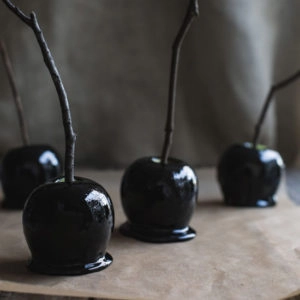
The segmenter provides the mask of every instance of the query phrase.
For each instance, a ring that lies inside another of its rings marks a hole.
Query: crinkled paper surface
[[[120,202],[119,189],[122,172],[116,171],[98,172],[100,171],[81,170],[77,175],[88,177],[102,184],[108,191],[113,201],[116,215],[116,229],[107,250],[114,258],[113,264],[104,271],[87,275],[71,277],[61,276],[48,276],[31,273],[26,268],[26,262],[30,255],[22,231],[21,212],[0,211],[0,290],[4,291],[51,295],[90,297],[110,299],[231,299],[281,299],[293,294],[300,288],[300,208],[288,199],[283,183],[279,192],[278,204],[275,208],[257,209],[232,208],[223,206],[220,193],[216,182],[214,169],[202,169],[197,171],[199,175],[199,201],[190,225],[197,231],[197,237],[191,241],[173,244],[149,244],[124,237],[118,232],[118,228],[125,220]]]

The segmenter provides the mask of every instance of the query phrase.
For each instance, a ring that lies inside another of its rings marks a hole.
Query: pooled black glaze
[[[138,160],[128,167],[122,179],[121,192],[121,198],[124,211],[128,219],[126,223],[121,226],[120,230],[124,234],[146,242],[155,242],[159,243],[185,241],[194,238],[196,234],[194,230],[188,226],[193,213],[197,199],[198,185],[198,180],[194,171],[185,163],[179,160],[170,158],[166,165],[161,164],[160,158],[152,157],[146,157]]]
[[[268,149],[263,146],[258,145],[256,149],[249,143],[233,145],[225,151],[220,160],[217,168],[218,174],[218,178],[224,198],[225,203],[229,205],[236,206],[263,207],[274,206],[276,203],[276,192],[280,182],[282,171],[284,165],[281,157],[278,152]]]
[[[30,193],[38,186],[45,183],[61,174],[61,164],[59,154],[51,147],[47,145],[31,145],[29,146],[25,146],[13,149],[7,152],[2,161],[1,178],[2,186],[5,196],[3,204],[3,207],[11,209],[23,209],[26,200]]]
[[[110,239],[114,224],[114,212],[112,203],[109,196],[102,186],[90,180],[76,177],[75,181],[71,183],[66,183],[61,180],[43,185],[34,190],[26,202],[23,213],[23,225],[25,237],[31,252],[32,258],[29,264],[29,268],[33,271],[41,273],[57,275],[75,275],[88,273],[102,270],[112,263],[112,257],[106,251],[107,245]]]

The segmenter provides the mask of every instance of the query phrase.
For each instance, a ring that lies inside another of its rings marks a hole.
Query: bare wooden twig
[[[254,148],[257,146],[257,142],[260,134],[262,124],[263,124],[265,117],[272,99],[274,94],[279,90],[287,86],[296,80],[300,77],[300,70],[295,73],[287,78],[273,85],[272,86],[269,91],[265,100],[264,105],[257,123],[255,126],[255,130],[252,142],[252,144]]]
[[[5,43],[1,40],[0,43],[0,50],[6,70],[11,88],[12,90],[13,97],[17,111],[22,142],[25,146],[29,144],[29,137],[27,127],[24,116],[24,112],[21,100],[21,98],[18,91],[15,79],[11,62],[8,53]]]
[[[199,12],[198,0],[191,0],[185,17],[177,35],[174,41],[172,49],[172,55],[170,73],[169,87],[168,104],[167,117],[165,131],[165,138],[162,152],[161,163],[163,164],[167,164],[168,158],[173,140],[173,133],[175,125],[175,111],[176,93],[177,77],[181,46],[186,35],[194,18],[194,17],[198,16]]]
[[[73,130],[71,114],[68,100],[66,92],[59,73],[56,66],[53,58],[38,22],[37,18],[34,12],[31,13],[30,16],[25,15],[19,8],[12,4],[10,0],[3,0],[7,7],[14,13],[26,24],[32,29],[34,33],[41,50],[45,63],[49,71],[56,89],[59,98],[65,134],[65,142],[66,146],[65,153],[65,181],[70,183],[74,181],[74,166],[75,146],[76,136]]]

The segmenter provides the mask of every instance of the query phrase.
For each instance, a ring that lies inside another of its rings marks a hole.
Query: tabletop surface
[[[120,204],[119,189],[122,171],[79,170],[77,174],[97,181],[107,189],[114,203],[116,218],[116,227],[107,250],[114,258],[113,264],[103,271],[81,276],[50,276],[35,274],[27,270],[26,263],[30,255],[22,232],[21,211],[0,210],[0,291],[12,293],[39,294],[57,296],[67,296],[87,298],[91,297],[103,299],[248,299],[282,299],[300,290],[300,207],[295,205],[288,197],[285,188],[284,179],[278,194],[278,205],[273,208],[256,209],[252,208],[235,208],[223,206],[221,195],[216,182],[214,169],[201,169],[196,171],[199,177],[199,194],[197,206],[190,225],[197,231],[197,237],[189,242],[166,244],[150,244],[122,236],[117,229],[126,220]]]

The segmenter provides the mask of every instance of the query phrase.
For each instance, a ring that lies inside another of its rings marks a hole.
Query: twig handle
[[[6,70],[11,88],[13,95],[14,102],[16,107],[18,116],[19,124],[21,135],[23,145],[25,146],[29,145],[29,138],[28,131],[24,116],[24,112],[20,95],[18,91],[16,83],[12,66],[8,53],[5,43],[2,41],[0,41],[0,50],[1,54]]]
[[[165,136],[161,158],[161,163],[165,165],[167,163],[171,147],[173,140],[173,133],[175,125],[175,112],[176,94],[177,78],[180,55],[181,46],[194,18],[199,15],[199,11],[198,0],[191,0],[185,17],[177,35],[174,41],[172,48],[172,53],[170,73],[168,103],[167,117],[165,129]]]
[[[10,0],[3,0],[7,7],[14,13],[26,24],[32,29],[34,33],[41,50],[45,63],[49,71],[56,89],[59,98],[62,115],[63,124],[65,133],[65,142],[66,146],[65,151],[65,181],[69,183],[74,182],[74,166],[75,146],[76,136],[73,130],[71,114],[67,95],[59,73],[49,48],[45,39],[42,31],[39,26],[37,18],[34,12],[31,13],[29,17],[22,12],[19,8],[12,4]]]
[[[254,136],[253,137],[252,144],[254,148],[257,146],[257,142],[260,134],[261,128],[263,123],[270,104],[272,99],[273,99],[274,94],[279,90],[287,86],[296,80],[300,77],[300,70],[295,73],[289,77],[273,85],[272,86],[269,91],[266,98],[264,105],[257,123],[255,126]]]

